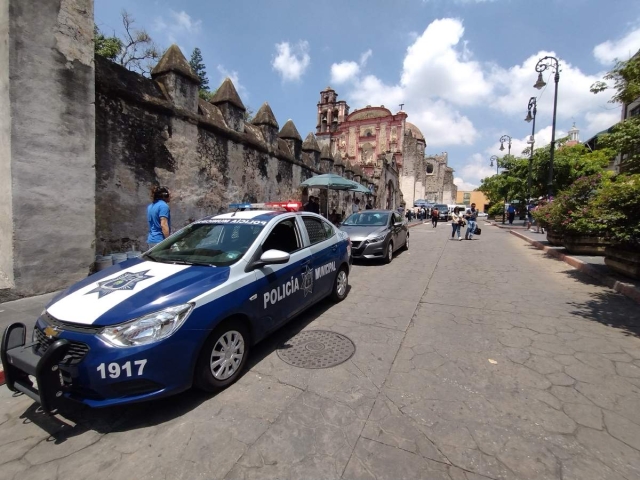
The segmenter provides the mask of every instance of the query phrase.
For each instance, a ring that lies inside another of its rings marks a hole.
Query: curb
[[[622,282],[610,276],[601,273],[583,261],[571,256],[562,253],[557,250],[544,245],[540,242],[533,240],[518,232],[514,231],[510,231],[511,234],[529,243],[538,249],[543,251],[550,256],[554,257],[564,262],[595,279],[601,283],[617,292],[622,294],[640,304],[640,289],[631,284]]]

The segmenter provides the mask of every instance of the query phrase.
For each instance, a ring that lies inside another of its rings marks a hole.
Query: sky
[[[291,118],[303,138],[315,129],[319,92],[330,85],[353,110],[369,105],[384,105],[396,114],[401,103],[409,121],[419,127],[427,140],[427,154],[447,153],[459,190],[476,188],[482,179],[495,173],[489,162],[490,155],[501,155],[499,138],[504,134],[513,137],[512,154],[521,154],[533,125],[524,122],[530,97],[537,97],[536,147],[550,143],[554,92],[552,68],[542,73],[548,84],[543,90],[535,90],[537,60],[550,54],[560,61],[556,137],[565,135],[575,122],[582,142],[620,120],[621,106],[609,103],[610,91],[594,95],[588,88],[614,66],[616,59],[626,60],[640,49],[640,0],[326,0],[318,3],[305,0],[95,0],[95,22],[105,34],[122,34],[121,12],[124,8],[135,18],[135,26],[145,29],[162,49],[176,43],[188,59],[196,46],[201,49],[211,88],[216,88],[227,76],[232,79],[244,103],[256,111],[266,100],[272,108],[281,127]]]

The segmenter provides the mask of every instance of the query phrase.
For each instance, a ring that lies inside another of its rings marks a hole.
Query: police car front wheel
[[[248,330],[244,324],[229,321],[222,324],[214,330],[205,343],[200,354],[195,373],[194,382],[197,387],[203,390],[213,392],[228,386],[238,378],[244,367],[249,353]]]

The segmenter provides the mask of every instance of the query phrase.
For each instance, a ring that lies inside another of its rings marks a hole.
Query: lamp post
[[[550,147],[550,159],[548,185],[548,200],[551,199],[553,192],[553,168],[555,145],[555,134],[556,122],[557,102],[559,77],[559,63],[558,59],[552,56],[545,56],[537,62],[535,69],[539,74],[534,87],[539,90],[546,86],[546,81],[545,83],[541,74],[549,68],[553,68],[555,73],[554,78],[555,86],[553,112],[552,125],[552,133]]]
[[[524,121],[529,122],[533,121],[532,128],[532,133],[528,142],[526,143],[530,144],[530,155],[528,168],[527,189],[527,200],[530,201],[531,199],[532,167],[534,144],[535,144],[535,122],[537,111],[537,100],[535,97],[531,97],[528,104],[528,114]]]
[[[503,135],[500,139],[501,146],[500,147],[499,151],[504,151],[504,143],[508,141],[508,155],[510,155],[510,153],[512,142],[512,137],[508,135]]]
[[[490,158],[490,166],[493,167],[495,160],[496,170],[496,175],[500,174],[499,173],[499,157],[493,154]],[[502,223],[505,224],[505,220],[506,222],[504,207],[503,210],[503,219]],[[505,206],[506,204],[506,197],[505,199]]]
[[[490,166],[493,167],[494,165],[494,160],[496,164],[496,174],[498,174],[499,162],[499,157],[495,155],[494,155],[490,157]]]

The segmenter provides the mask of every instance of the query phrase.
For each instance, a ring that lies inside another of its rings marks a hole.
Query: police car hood
[[[47,308],[50,315],[62,321],[88,325],[105,326],[121,323],[167,307],[186,303],[201,294],[222,285],[229,279],[230,267],[220,267],[177,265],[135,259],[127,261],[95,274],[69,288],[54,299]]]

